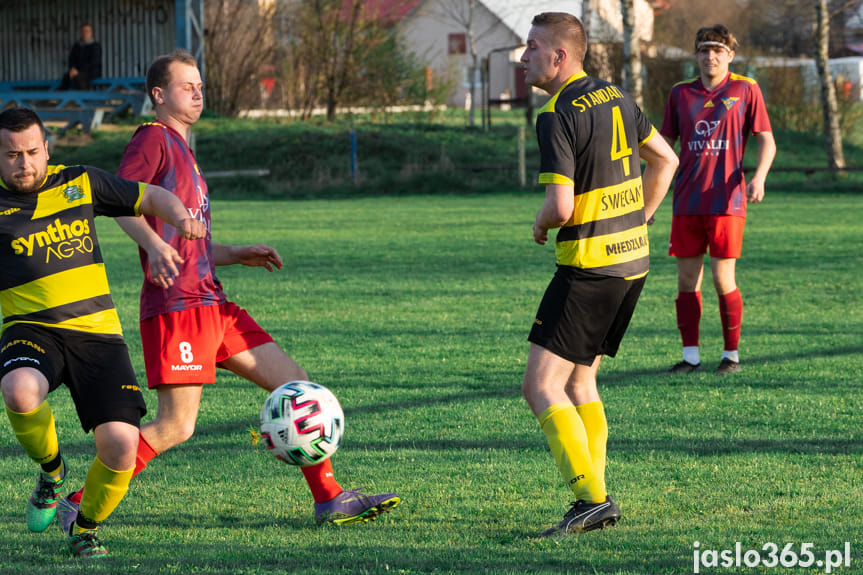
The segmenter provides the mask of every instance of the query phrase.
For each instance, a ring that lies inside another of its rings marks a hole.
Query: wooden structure
[[[66,122],[61,132],[79,123],[86,133],[125,111],[138,115],[148,112],[150,104],[144,89],[144,77],[149,63],[156,57],[181,46],[194,54],[203,73],[204,67],[203,0],[29,0],[25,2],[0,2],[0,110],[14,105],[34,108],[43,119]],[[95,40],[101,44],[103,77],[95,80],[87,91],[58,91],[60,81],[66,69],[69,50],[78,38],[80,26],[86,23],[93,25]]]

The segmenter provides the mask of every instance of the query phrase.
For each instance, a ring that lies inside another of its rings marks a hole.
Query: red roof
[[[386,25],[395,25],[412,11],[422,0],[364,0],[362,3],[361,13],[363,18],[379,20]],[[345,0],[343,7],[343,14],[351,12],[353,0]]]

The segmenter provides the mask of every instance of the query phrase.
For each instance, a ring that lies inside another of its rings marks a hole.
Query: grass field
[[[671,208],[666,204],[651,232],[652,272],[619,356],[604,361],[599,381],[610,422],[608,484],[624,515],[617,528],[563,539],[539,540],[534,535],[560,518],[572,497],[561,481],[537,423],[520,394],[530,322],[553,268],[553,248],[534,245],[529,230],[543,193],[536,186],[523,193],[345,199],[328,201],[213,201],[215,240],[226,243],[266,242],[280,249],[286,268],[272,275],[260,269],[221,268],[228,297],[246,307],[308,371],[311,378],[334,389],[346,410],[346,439],[333,461],[342,486],[399,491],[403,505],[374,523],[340,528],[316,527],[312,515],[312,500],[298,470],[279,463],[251,439],[265,393],[224,372],[205,392],[195,437],[151,462],[102,531],[113,558],[85,567],[69,557],[56,527],[40,535],[27,532],[22,513],[37,472],[4,422],[0,429],[0,573],[198,573],[202,574],[353,573],[551,573],[676,574],[692,572],[694,550],[761,549],[769,543],[799,551],[809,542],[817,560],[849,543],[851,565],[833,568],[833,573],[863,573],[863,292],[860,288],[862,195],[770,188],[766,203],[751,209],[738,277],[745,304],[741,374],[723,379],[704,373],[676,378],[663,373],[680,355],[674,315],[675,266],[665,252]],[[139,273],[135,248],[111,221],[100,219],[99,230],[113,288],[136,368],[144,381],[136,317]],[[65,388],[51,395],[63,448],[72,467],[71,487],[80,484],[94,452],[91,435],[82,434]],[[710,368],[718,360],[722,346],[715,294],[706,288],[701,356]],[[702,573],[824,573],[826,568],[778,567],[701,568]],[[145,392],[151,415],[155,414],[155,393]]]
[[[495,116],[489,131],[465,128],[462,115],[452,111],[442,118],[405,115],[374,119],[354,117],[333,123],[205,118],[195,125],[196,154],[205,176],[212,171],[262,169],[270,171],[266,178],[232,177],[207,180],[212,199],[289,199],[424,195],[492,194],[518,188],[518,130],[526,125],[523,109]],[[807,175],[797,170],[827,166],[823,136],[816,131],[794,132],[778,128],[775,134],[779,150],[769,182],[775,187],[783,183],[787,189],[818,191],[827,188],[855,192],[863,188],[863,171],[853,171],[840,178],[820,172]],[[114,172],[120,162],[125,147],[138,122],[122,125],[104,125],[86,146],[73,145],[88,140],[79,136],[60,139],[52,161],[92,164]],[[844,153],[848,167],[863,168],[863,125],[844,139]],[[534,128],[525,128],[525,153],[528,181],[534,181],[539,162]],[[357,150],[357,182],[351,181],[350,130],[356,130]],[[749,143],[745,166],[755,166],[756,144]],[[654,120],[660,127],[661,117]]]

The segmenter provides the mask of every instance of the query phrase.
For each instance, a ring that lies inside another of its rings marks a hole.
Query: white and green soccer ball
[[[260,418],[260,430],[263,442],[273,455],[286,463],[303,467],[315,465],[327,459],[338,449],[344,430],[344,416],[343,411],[335,395],[325,387],[319,384],[307,381],[293,381],[284,384],[272,392],[264,403]]]

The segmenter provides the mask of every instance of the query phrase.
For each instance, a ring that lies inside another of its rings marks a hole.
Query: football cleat
[[[78,513],[79,505],[70,500],[70,496],[60,499],[57,503],[57,509],[56,511],[58,523],[60,528],[63,533],[68,534],[71,526],[76,520]]]
[[[740,372],[741,368],[739,362],[734,361],[728,358],[723,358],[720,363],[715,372],[715,375],[724,375],[736,373]]]
[[[696,364],[692,364],[685,361],[681,361],[671,367],[668,371],[668,373],[677,374],[685,374],[700,371],[701,369],[701,363]]]
[[[74,534],[70,532],[68,536],[68,545],[73,555],[85,559],[96,559],[109,556],[109,552],[104,546],[99,539],[95,529],[87,529]]]
[[[615,525],[621,517],[620,510],[611,497],[607,496],[605,502],[595,503],[588,503],[583,500],[575,502],[559,524],[548,529],[541,533],[539,537],[545,537],[563,535],[570,533],[582,533]]]
[[[63,460],[64,471],[63,476],[59,481],[55,481],[40,471],[37,484],[26,506],[25,515],[27,525],[30,530],[36,532],[42,532],[49,526],[55,515],[59,491],[65,480],[66,468]]]
[[[330,523],[340,525],[373,520],[379,515],[387,512],[401,502],[401,498],[395,493],[390,493],[378,495],[368,495],[361,493],[361,488],[356,490],[344,491],[331,500],[323,503],[315,503],[315,519],[318,524]]]

